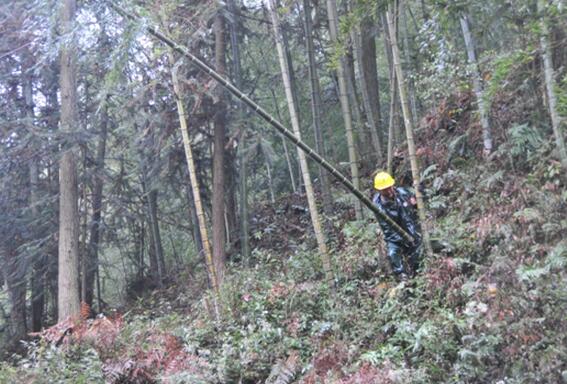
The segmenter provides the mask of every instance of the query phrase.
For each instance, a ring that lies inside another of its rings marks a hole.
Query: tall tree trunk
[[[60,189],[59,208],[58,297],[58,320],[60,321],[70,316],[78,316],[80,312],[79,283],[79,223],[76,160],[75,147],[72,143],[65,148],[59,164],[59,183]],[[61,71],[60,81],[61,97],[61,133],[70,134],[77,129],[78,124],[76,74],[76,54],[72,38],[69,43],[64,44],[61,49],[60,63]],[[61,27],[63,34],[67,35],[72,33],[76,4],[75,0],[62,0]]]
[[[403,71],[401,67],[400,58],[400,54],[398,46],[396,31],[395,32],[392,10],[392,5],[389,4],[386,16],[390,34],[390,39],[394,66],[396,73],[398,88],[406,132],[406,136],[414,186],[415,194],[417,202],[419,218],[422,226],[423,242],[428,255],[432,257],[432,251],[427,228],[425,208],[422,195],[420,189],[420,175],[414,139],[414,130],[410,112],[405,79]]]
[[[32,262],[31,287],[31,305],[32,331],[36,332],[41,330],[43,318],[44,302],[44,290],[43,277],[45,269],[45,260],[43,247],[34,256]],[[26,49],[24,55],[25,59],[23,71],[23,93],[25,101],[25,116],[28,120],[30,124],[35,124],[33,93],[33,87],[32,68],[34,64],[34,60],[30,51]],[[31,210],[34,221],[39,219],[39,211],[38,207],[39,201],[39,179],[38,160],[34,153],[29,163],[30,197],[30,202]],[[36,236],[41,236],[36,225],[32,225],[32,233]],[[32,147],[35,151],[36,145],[35,141],[32,141]]]
[[[339,85],[339,97],[345,126],[349,159],[352,182],[356,189],[360,189],[360,184],[358,162],[357,155],[355,149],[355,139],[353,131],[351,110],[349,101],[346,69],[344,57],[338,63],[337,73]],[[336,0],[327,0],[327,9],[329,21],[329,27],[332,43],[338,44],[338,20]],[[357,220],[363,218],[361,201],[355,201],[355,209]]]
[[[376,58],[376,49],[375,38],[370,32],[371,27],[367,21],[363,21],[358,32],[353,32],[353,39],[355,46],[356,60],[358,64],[360,76],[360,85],[363,101],[367,116],[370,132],[370,136],[373,149],[373,157],[375,162],[379,162],[383,159],[380,129],[380,110],[379,87],[377,75]]]
[[[215,265],[215,270],[219,285],[222,284],[224,273],[225,257],[225,228],[224,224],[225,210],[225,152],[226,130],[226,107],[223,87],[218,87],[218,91],[216,95],[219,99],[215,105],[214,126],[213,180],[212,224],[213,252],[213,257]],[[215,66],[218,73],[224,76],[225,72],[225,52],[224,29],[224,18],[219,12],[215,18],[214,22],[215,44]]]
[[[567,152],[561,126],[561,119],[557,107],[557,99],[554,88],[555,86],[555,72],[553,67],[552,56],[549,40],[548,24],[546,14],[546,6],[547,2],[544,0],[538,0],[538,10],[541,14],[541,33],[540,37],[541,53],[543,61],[543,65],[545,80],[545,86],[550,116],[557,149],[560,161],[565,172],[567,172]]]
[[[403,51],[406,67],[407,68],[413,68],[411,56],[410,51],[410,43],[408,34],[408,30],[406,10],[406,5],[405,0],[400,0],[400,4],[398,10],[400,17],[402,21],[402,28],[401,28],[403,40]],[[412,78],[407,80],[408,97],[409,103],[411,111],[411,117],[413,126],[417,125],[417,120],[418,116],[416,95],[414,83]]]
[[[316,149],[324,158],[328,155],[324,144],[321,123],[321,111],[322,105],[319,79],[315,57],[315,52],[313,42],[313,35],[311,13],[311,7],[310,0],[303,0],[304,10],[304,17],[305,39],[307,50],[309,64],[308,69],[309,73],[311,96],[311,106]],[[323,208],[325,213],[332,214],[332,200],[329,177],[328,173],[319,165],[318,171],[321,182],[321,192],[323,200]]]
[[[196,216],[200,237],[202,242],[208,279],[210,287],[212,288],[216,298],[218,297],[219,287],[216,274],[211,245],[209,239],[206,220],[201,198],[199,183],[197,177],[197,173],[190,141],[187,123],[187,116],[184,107],[180,84],[177,75],[177,70],[174,66],[172,70],[172,78],[180,126],[188,170],[189,174],[193,200],[195,206]],[[217,302],[215,303],[215,311],[218,316]],[[169,59],[172,61],[172,54]]]
[[[90,225],[90,230],[89,243],[87,249],[87,255],[84,265],[84,288],[85,295],[84,300],[87,305],[92,308],[94,295],[95,279],[98,267],[98,253],[101,230],[103,187],[103,179],[102,174],[104,170],[104,163],[106,150],[106,146],[108,123],[108,98],[102,102],[100,120],[100,135],[96,153],[94,175],[94,184],[92,198],[92,205],[93,213]]]
[[[395,137],[396,135],[395,130],[395,126],[397,111],[397,81],[395,73],[393,69],[390,72],[390,96],[389,117],[388,134],[387,157],[387,170],[391,175],[393,171],[393,156]]]
[[[321,255],[326,276],[329,282],[333,280],[330,259],[321,225],[310,176],[305,154],[304,152],[298,149],[298,156],[306,192],[311,219],[317,242],[319,251]],[[269,0],[270,12],[281,70],[290,117],[294,133],[299,138],[301,137],[298,117],[291,87],[291,83],[290,70],[285,55],[285,51],[281,37],[281,33],[279,19],[277,12],[276,0]]]
[[[45,301],[44,276],[46,268],[43,246],[32,262],[31,291],[31,309],[32,331],[37,332],[41,330],[43,322],[43,317]],[[30,184],[31,188],[30,199],[30,204],[32,208],[32,214],[35,220],[39,217],[39,211],[38,207],[39,199],[38,185],[39,181],[38,174],[38,165],[35,158],[30,161]]]
[[[397,82],[395,70],[393,63],[389,31],[384,12],[380,16],[383,28],[384,48],[386,57],[388,62],[389,74],[390,97],[389,110],[388,140],[387,147],[387,170],[391,175],[393,172],[393,158],[394,144],[398,142],[400,134],[397,128],[397,96]],[[394,22],[393,29],[397,31],[397,23],[395,19]]]
[[[244,152],[247,128],[244,119],[244,107],[239,100],[237,103],[237,119],[239,123],[240,132],[239,137],[239,147],[237,155],[239,167],[238,170],[239,209],[240,223],[240,253],[245,265],[247,265],[250,258],[249,231],[248,196],[247,183],[247,159]],[[232,59],[233,80],[237,88],[242,89],[242,79],[239,40],[239,26],[240,20],[236,5],[234,0],[227,0],[228,9],[232,15],[229,25]]]
[[[482,131],[484,151],[484,155],[487,156],[492,152],[492,138],[486,102],[484,98],[484,94],[481,76],[475,50],[475,44],[474,39],[470,30],[469,19],[468,14],[463,14],[460,18],[460,22],[466,47],[468,60],[469,64],[472,68],[472,72],[473,88],[477,101]]]

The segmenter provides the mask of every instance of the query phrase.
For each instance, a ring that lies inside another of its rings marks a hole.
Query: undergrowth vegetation
[[[256,249],[253,268],[231,267],[221,294],[224,311],[217,321],[211,315],[210,297],[192,297],[193,290],[179,284],[141,299],[125,314],[61,324],[44,332],[41,339],[28,345],[29,354],[11,366],[5,364],[0,372],[0,382],[67,383],[262,383],[531,383],[536,382],[559,383],[567,380],[567,288],[565,284],[567,260],[566,219],[567,194],[558,179],[559,165],[550,157],[547,142],[534,138],[527,127],[515,127],[509,133],[519,137],[500,147],[489,164],[438,171],[431,168],[425,178],[436,256],[425,260],[424,272],[409,283],[397,283],[390,278],[375,222],[342,223],[334,260],[336,281],[332,288],[325,283],[319,258],[306,248],[284,255]]]

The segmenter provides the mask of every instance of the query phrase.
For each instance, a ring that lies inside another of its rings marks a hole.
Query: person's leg
[[[393,272],[397,275],[405,272],[403,265],[401,256],[402,250],[401,246],[392,242],[388,242],[388,254]]]
[[[416,275],[419,271],[420,267],[421,252],[422,248],[420,243],[416,246],[408,248],[408,253],[407,251],[409,265],[411,269],[412,275]]]

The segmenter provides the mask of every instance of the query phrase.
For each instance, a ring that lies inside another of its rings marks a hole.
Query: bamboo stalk
[[[416,152],[414,137],[414,131],[408,99],[404,73],[401,67],[400,58],[400,53],[398,45],[396,33],[393,20],[392,7],[390,3],[386,15],[388,26],[390,33],[390,40],[392,51],[392,56],[397,79],[398,88],[404,120],[410,162],[416,199],[418,208],[418,214],[422,225],[423,241],[428,256],[432,256],[432,251],[426,224],[425,208],[422,195],[419,189],[420,183],[420,178],[419,167]]]
[[[208,232],[206,226],[206,220],[202,204],[198,180],[196,174],[196,168],[194,160],[186,121],[187,117],[184,106],[181,99],[181,95],[176,70],[172,68],[172,79],[178,112],[180,126],[183,142],[193,195],[199,229],[203,245],[203,249],[205,254],[205,262],[207,269],[209,278],[209,282],[216,296],[218,295],[219,289],[218,281],[213,259],[212,248],[209,239]]]

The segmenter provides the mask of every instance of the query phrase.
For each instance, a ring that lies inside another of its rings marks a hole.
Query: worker
[[[386,215],[396,223],[414,239],[413,244],[407,240],[389,223],[382,218],[378,216],[378,221],[383,232],[385,240],[387,242],[388,254],[393,272],[399,280],[406,281],[410,275],[414,275],[418,272],[421,247],[421,230],[416,216],[416,199],[413,193],[406,189],[401,187],[395,187],[395,180],[388,172],[378,172],[374,179],[374,187],[377,192],[373,199],[373,203]],[[405,254],[407,258],[410,270],[408,271],[404,266],[402,258]]]

